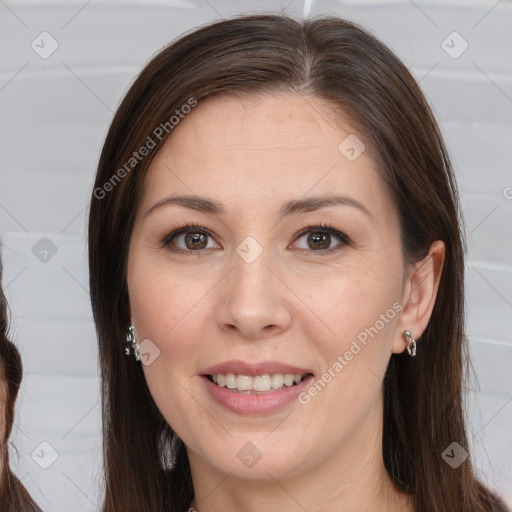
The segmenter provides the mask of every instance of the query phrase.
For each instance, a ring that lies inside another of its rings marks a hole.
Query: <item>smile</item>
[[[285,387],[291,387],[299,384],[306,375],[286,373],[287,374],[280,373],[257,375],[254,376],[241,374],[229,373],[225,374],[207,375],[207,378],[220,387],[224,387],[235,392],[247,394],[256,393],[263,393],[274,392]]]
[[[248,363],[242,360],[230,360],[202,370],[199,374],[206,389],[207,395],[212,402],[213,406],[241,415],[259,415],[270,414],[284,408],[295,400],[310,384],[314,379],[314,373],[308,369],[275,361],[268,361],[256,363]]]

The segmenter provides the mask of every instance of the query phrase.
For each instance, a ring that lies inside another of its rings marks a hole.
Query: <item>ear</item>
[[[392,353],[401,353],[406,349],[407,344],[402,337],[403,330],[409,330],[414,338],[418,339],[423,333],[430,319],[435,303],[445,259],[446,248],[444,242],[437,240],[431,244],[427,256],[422,260],[409,266],[404,286],[401,304],[403,308],[398,321],[392,349]]]

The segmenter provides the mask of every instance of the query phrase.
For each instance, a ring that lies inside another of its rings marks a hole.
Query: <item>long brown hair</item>
[[[140,73],[117,110],[101,153],[91,202],[88,234],[91,301],[98,334],[103,398],[105,493],[104,512],[155,511],[184,512],[193,498],[193,486],[185,446],[162,417],[149,392],[140,363],[124,356],[124,343],[129,317],[126,271],[128,247],[143,180],[149,164],[170,131],[155,138],[155,127],[163,126],[181,106],[216,93],[247,94],[286,91],[321,99],[345,112],[365,136],[400,215],[403,253],[409,263],[424,258],[432,241],[443,240],[448,251],[432,317],[419,342],[421,347],[416,358],[393,354],[384,381],[384,411],[383,457],[388,473],[397,488],[413,495],[416,510],[423,512],[506,510],[496,497],[476,479],[470,457],[454,470],[442,459],[442,453],[454,441],[469,452],[465,429],[462,395],[468,357],[464,332],[464,244],[456,183],[450,161],[433,114],[416,81],[400,61],[388,48],[359,26],[337,17],[323,16],[301,22],[282,15],[250,15],[219,21],[188,33],[159,52]],[[143,159],[130,160],[134,152],[148,143],[149,136],[156,145]],[[163,462],[172,461],[171,469]]]
[[[11,433],[14,419],[15,403],[19,391],[23,373],[21,357],[16,347],[8,338],[8,305],[1,284],[3,267],[0,259],[0,385],[5,386],[5,429],[0,434],[0,458],[1,462],[0,479],[0,511],[5,512],[34,512],[40,510],[18,478],[10,471],[9,460],[8,440]]]

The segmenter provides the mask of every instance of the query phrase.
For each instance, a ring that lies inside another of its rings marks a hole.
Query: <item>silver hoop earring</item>
[[[126,339],[126,343],[129,345],[125,349],[125,354],[127,355],[134,354],[136,361],[140,361],[141,359],[140,351],[140,347],[136,336],[134,332],[135,326],[132,324],[130,324],[127,332]]]
[[[416,356],[416,341],[409,330],[404,330],[402,334],[402,338],[408,343],[407,347],[407,351],[410,356]]]

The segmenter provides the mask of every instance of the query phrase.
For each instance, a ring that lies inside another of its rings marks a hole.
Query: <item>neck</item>
[[[224,479],[217,482],[218,487],[226,487],[222,491],[212,487],[211,496],[206,495],[191,502],[189,512],[212,512],[220,510],[231,512],[242,510],[249,512],[272,512],[277,509],[283,512],[296,512],[300,510],[314,510],[318,512],[331,512],[335,510],[341,512],[397,512],[414,512],[412,498],[396,490],[389,479],[380,480],[378,484],[368,478],[361,478],[356,486],[351,486],[341,482],[336,488],[325,486],[316,475],[313,483],[310,477],[293,482],[284,480],[252,483],[224,475]]]

